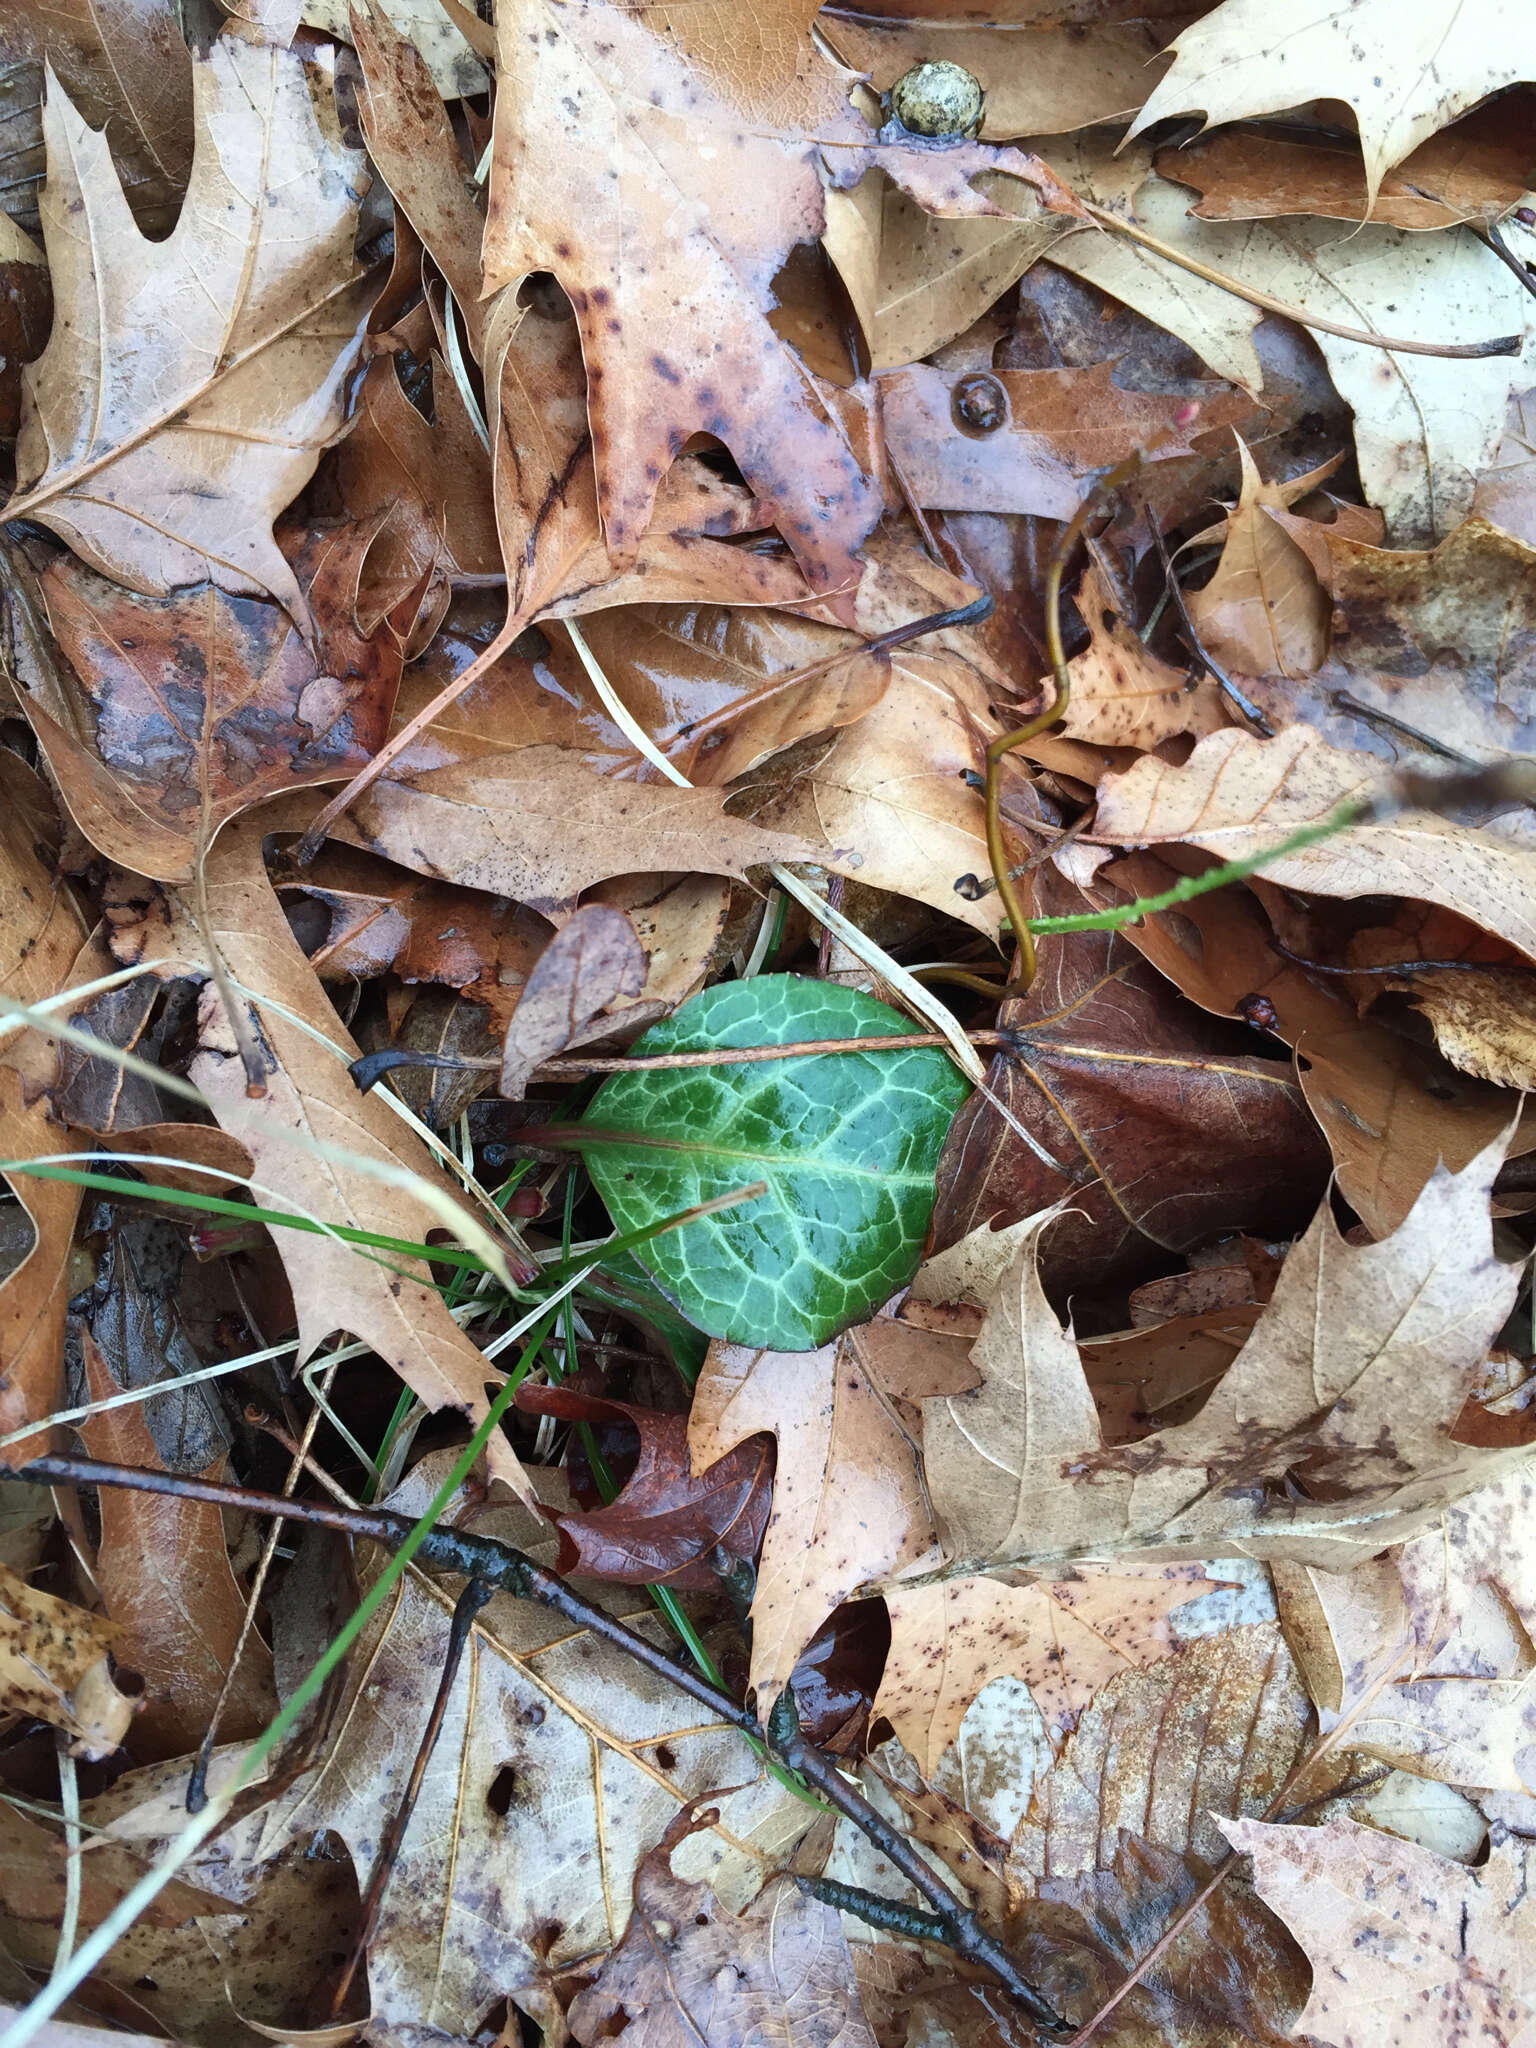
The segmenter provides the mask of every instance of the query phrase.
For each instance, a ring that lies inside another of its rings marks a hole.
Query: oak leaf
[[[576,2040],[595,2048],[622,2029],[637,2048],[663,2048],[682,2037],[708,2043],[711,2048],[748,2048],[765,2040],[791,2040],[808,2048],[875,2048],[876,2038],[862,2012],[848,1947],[835,1909],[799,1891],[789,1875],[777,1876],[740,1915],[724,1911],[706,1885],[681,1881],[670,1868],[673,1844],[701,1824],[684,1815],[634,1874],[634,1912],[622,1939],[572,2005],[569,2024]]]
[[[1307,2038],[1344,2048],[1443,2048],[1446,2042],[1475,2039],[1503,2048],[1528,2041],[1536,1995],[1536,1913],[1519,1838],[1501,1843],[1475,1870],[1346,1819],[1315,1828],[1267,1825],[1248,1819],[1223,1823],[1231,1846],[1253,1857],[1255,1888],[1301,1942],[1313,1966],[1313,1991],[1296,2025]]]
[[[1042,1565],[1079,1556],[1218,1556],[1234,1548],[1339,1570],[1413,1531],[1448,1502],[1495,1476],[1497,1455],[1454,1444],[1450,1433],[1518,1288],[1517,1271],[1494,1260],[1487,1198],[1505,1148],[1500,1138],[1457,1175],[1438,1167],[1399,1230],[1381,1243],[1355,1246],[1342,1241],[1326,1203],[1286,1261],[1270,1304],[1213,1394],[1193,1419],[1132,1443],[1106,1447],[1076,1345],[1051,1312],[1041,1288],[1037,1240],[1051,1213],[1033,1219],[996,1294],[971,1357],[984,1380],[979,1390],[925,1403],[924,1464],[935,1507],[947,1527],[954,1573],[998,1563]]]
[[[1304,21],[1279,24],[1261,0],[1226,0],[1174,39],[1174,63],[1147,100],[1129,131],[1133,137],[1168,115],[1198,111],[1213,125],[1293,108],[1315,98],[1344,100],[1358,118],[1368,194],[1373,202],[1385,173],[1441,127],[1508,85],[1536,79],[1536,25],[1517,0],[1428,0],[1405,13],[1390,0],[1327,0]]]
[[[306,483],[339,424],[372,288],[352,257],[362,159],[320,124],[318,95],[329,83],[290,52],[221,38],[193,68],[197,140],[188,199],[169,239],[149,244],[132,222],[103,137],[92,132],[61,90],[51,94],[45,114],[50,167],[43,222],[58,313],[46,353],[26,372],[26,411],[17,450],[18,487],[4,515],[42,520],[102,574],[151,594],[210,579],[234,593],[272,593],[306,627],[309,617],[296,578],[271,537],[272,520]]]
[[[1309,726],[1300,723],[1267,740],[1234,728],[1201,739],[1185,763],[1174,767],[1150,755],[1101,783],[1096,821],[1086,836],[1102,844],[1153,846],[1185,842],[1229,860],[1270,847],[1300,826],[1321,820],[1344,801],[1374,795],[1380,780],[1369,758],[1330,746]],[[1442,905],[1536,958],[1536,858],[1518,836],[1494,824],[1473,828],[1424,811],[1406,810],[1377,822],[1364,823],[1266,864],[1265,880],[1274,886],[1349,898],[1370,894],[1398,895]]]
[[[695,1390],[688,1433],[696,1472],[702,1471],[759,1431],[773,1434],[779,1444],[772,1510],[765,1533],[752,1609],[752,1684],[762,1716],[787,1682],[802,1649],[840,1602],[864,1584],[937,1557],[913,1431],[870,1364],[861,1325],[812,1352],[771,1352],[715,1341]]]

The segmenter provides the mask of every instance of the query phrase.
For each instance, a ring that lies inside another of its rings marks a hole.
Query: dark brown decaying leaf
[[[103,131],[133,217],[147,233],[162,234],[173,220],[189,176],[193,159],[192,64],[175,9],[167,0],[111,0],[111,5],[69,0],[62,5],[16,0],[0,33],[0,109],[6,141],[0,158],[7,209],[30,230],[35,228],[44,169],[43,114],[45,63],[92,130]]]
[[[608,1399],[567,1386],[528,1385],[519,1391],[518,1406],[527,1412],[578,1421],[629,1424],[639,1436],[638,1460],[612,1504],[589,1510],[547,1510],[564,1538],[558,1569],[627,1584],[668,1584],[681,1589],[713,1591],[732,1560],[755,1559],[768,1515],[772,1488],[772,1453],[766,1437],[750,1438],[695,1475],[688,1452],[688,1417]]]
[[[1020,1053],[996,1058],[988,1082],[1036,1142],[1026,1143],[980,1093],[961,1109],[941,1157],[935,1235],[948,1245],[985,1221],[1012,1222],[1072,1196],[1043,1243],[1044,1268],[1052,1298],[1064,1299],[1075,1290],[1135,1285],[1177,1253],[1235,1227],[1281,1236],[1298,1227],[1323,1186],[1327,1157],[1295,1079],[1284,1065],[1251,1051],[1251,1036],[1211,1022],[1180,1001],[1120,934],[1090,933],[1041,940],[1039,977],[1027,998],[1003,1005],[999,1023],[1022,1034]],[[1041,875],[1037,911],[1054,915],[1077,907],[1074,891],[1046,871]]]
[[[671,1850],[697,1824],[684,1814],[634,1875],[634,1916],[595,1980],[579,1994],[570,2012],[574,2038],[592,2048],[622,2030],[640,2048],[663,2048],[683,2034],[721,2048],[745,2048],[764,2039],[791,2039],[810,2048],[875,2048],[875,2039],[862,2012],[845,1939],[835,1909],[798,1891],[790,1876],[775,1877],[742,1915],[728,1914],[704,1885],[682,1881],[671,1871]]]
[[[598,903],[579,907],[543,949],[529,974],[504,1040],[499,1092],[508,1100],[521,1100],[534,1070],[546,1060],[612,1028],[612,1020],[593,1022],[618,997],[638,998],[646,979],[646,957],[632,924],[620,911]]]
[[[387,623],[365,638],[355,624],[358,576],[377,527],[373,524],[285,533],[287,553],[319,638],[309,645],[286,610],[270,602],[232,595],[210,583],[193,593],[155,600],[109,582],[67,555],[51,563],[40,581],[51,626],[79,681],[36,677],[23,702],[77,825],[102,853],[159,880],[185,884],[221,826],[240,811],[286,790],[344,778],[371,757],[386,733],[401,670],[402,636],[415,605],[403,604],[397,632]]]
[[[121,1667],[138,1672],[146,1690],[129,1739],[140,1760],[156,1761],[182,1755],[200,1741],[229,1669],[247,1605],[230,1567],[222,1512],[215,1506],[173,1497],[103,1488],[101,1502],[101,1535],[94,1573],[108,1612],[121,1630],[113,1647]],[[276,1709],[270,1652],[257,1632],[247,1640],[221,1726],[228,1740],[250,1739],[260,1732]],[[162,1463],[139,1404],[99,1413],[80,1428],[89,1456],[159,1470]],[[90,1400],[99,1401],[120,1392],[88,1329],[82,1336]],[[222,1461],[198,1477],[222,1477]]]

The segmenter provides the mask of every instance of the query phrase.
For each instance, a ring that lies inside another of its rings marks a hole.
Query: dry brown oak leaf
[[[340,141],[326,67],[286,51],[220,38],[194,68],[196,143],[189,194],[171,237],[147,243],[132,220],[104,139],[91,131],[61,90],[50,95],[45,116],[50,162],[42,216],[57,311],[47,351],[27,372],[15,492],[3,516],[40,519],[102,574],[149,594],[210,580],[231,591],[274,595],[307,627],[304,595],[272,536],[273,518],[306,484],[343,418],[346,391],[373,288],[359,273],[352,249],[365,160]]]
[[[222,1004],[210,982],[198,1018],[200,1049],[189,1071],[222,1125],[248,1149],[258,1204],[419,1243],[448,1218],[422,1197],[422,1183],[448,1193],[441,1173],[421,1143],[375,1093],[360,1096],[346,1069],[358,1053],[292,933],[267,876],[261,850],[269,815],[234,820],[221,834],[207,862],[208,923],[232,981],[251,992],[251,1021],[267,1065],[267,1099],[253,1104]],[[281,1229],[274,1238],[294,1295],[302,1362],[334,1331],[344,1330],[369,1345],[430,1409],[453,1408],[475,1423],[487,1413],[485,1362],[424,1278],[363,1257],[322,1236]],[[187,920],[169,926],[153,906],[144,924],[119,936],[119,950],[157,959],[165,972],[207,973],[206,949]],[[493,1435],[488,1451],[492,1470],[520,1492],[528,1483],[510,1446]]]
[[[994,1060],[989,1084],[1028,1135],[1021,1136],[980,1093],[962,1106],[939,1162],[935,1236],[945,1246],[987,1221],[1015,1222],[1072,1195],[1042,1247],[1047,1287],[1055,1299],[1083,1287],[1103,1289],[1107,1272],[1128,1285],[1167,1267],[1167,1255],[1237,1229],[1289,1237],[1310,1215],[1327,1173],[1327,1154],[1289,1064],[1254,1054],[1252,1034],[1204,1016],[1179,998],[1122,934],[1080,933],[1042,938],[1037,977],[1027,997],[1004,1004],[998,1022],[1018,1034],[1018,1050]],[[1079,895],[1048,869],[1039,879],[1037,915],[1077,910]]]
[[[955,1576],[1003,1563],[1042,1566],[1079,1557],[1260,1555],[1343,1571],[1528,1454],[1459,1446],[1450,1435],[1519,1287],[1519,1270],[1494,1258],[1488,1198],[1505,1148],[1501,1137],[1456,1175],[1438,1167],[1399,1230],[1378,1244],[1345,1244],[1326,1203],[1288,1257],[1269,1305],[1208,1401],[1191,1420],[1130,1443],[1107,1446],[1075,1342],[1050,1309],[1041,1287],[1037,1243],[1051,1212],[1010,1227],[1016,1257],[997,1287],[970,1360],[983,1377],[980,1389],[925,1402],[924,1466],[934,1505],[946,1528]]]
[[[1313,1966],[1313,1991],[1296,2024],[1299,2035],[1333,2048],[1512,2048],[1529,2043],[1536,2000],[1536,1902],[1531,1897],[1527,1845],[1518,1836],[1505,1841],[1475,1870],[1436,1855],[1425,1847],[1337,1818],[1320,1827],[1273,1826],[1246,1819],[1222,1824],[1233,1847],[1251,1856],[1257,1892],[1299,1939]]]
[[[875,2048],[876,2040],[861,2006],[851,1954],[836,1909],[799,1891],[790,1875],[775,1876],[742,1915],[728,1913],[705,1885],[681,1881],[671,1869],[671,1849],[702,1824],[684,1814],[641,1865],[634,1879],[634,1912],[622,1939],[570,2008],[570,2030],[578,2042],[596,2048],[622,2031],[633,2048],[670,2048],[682,2039],[709,2044],[709,2048],[753,2048],[764,2042],[794,2042],[797,2048]]]
[[[1181,766],[1147,755],[1124,773],[1110,773],[1099,785],[1096,819],[1085,839],[1120,846],[1195,845],[1226,860],[1266,851],[1299,827],[1321,821],[1345,801],[1374,798],[1386,780],[1373,758],[1330,746],[1308,725],[1298,724],[1267,740],[1233,728],[1203,738]],[[1263,879],[1278,887],[1353,899],[1370,893],[1423,899],[1498,935],[1527,956],[1536,957],[1536,855],[1502,819],[1474,828],[1424,810],[1406,810],[1378,821],[1368,821],[1266,863]]]
[[[1146,101],[1129,132],[1133,137],[1167,116],[1199,111],[1211,126],[1293,108],[1313,98],[1344,100],[1357,114],[1368,193],[1373,200],[1386,172],[1436,131],[1506,86],[1536,79],[1536,19],[1521,0],[1424,0],[1406,9],[1393,0],[1324,0],[1299,21],[1277,16],[1265,0],[1226,0],[1174,39],[1175,62]]]

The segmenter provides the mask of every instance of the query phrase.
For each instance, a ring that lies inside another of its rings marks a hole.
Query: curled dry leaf
[[[689,1424],[694,1470],[702,1471],[759,1431],[773,1434],[779,1444],[772,1510],[765,1533],[752,1609],[752,1684],[760,1716],[767,1714],[806,1644],[841,1601],[867,1582],[937,1558],[914,1432],[877,1375],[860,1326],[812,1352],[770,1352],[715,1341],[696,1387]]]
[[[0,1563],[0,1706],[6,1713],[47,1722],[72,1737],[72,1753],[91,1759],[104,1759],[119,1748],[135,1715],[135,1700],[119,1691],[112,1679],[108,1654],[121,1634],[120,1624],[34,1587]]]
[[[999,1678],[1014,1677],[1029,1688],[1054,1743],[1063,1740],[1093,1695],[1118,1673],[1170,1655],[1177,1646],[1170,1620],[1172,1610],[1216,1586],[1196,1564],[1105,1569],[1086,1566],[1069,1579],[1018,1587],[980,1576],[911,1589],[888,1588],[885,1597],[891,1623],[891,1647],[870,1717],[885,1717],[926,1778],[930,1778],[979,1691]]]
[[[1536,29],[1516,0],[1480,0],[1470,17],[1457,0],[1430,0],[1406,16],[1388,0],[1329,0],[1303,22],[1282,26],[1260,0],[1227,0],[1174,38],[1174,64],[1147,99],[1130,131],[1133,137],[1168,115],[1198,111],[1213,125],[1293,108],[1314,97],[1346,101],[1359,123],[1368,195],[1373,202],[1386,171],[1461,113],[1506,86],[1536,77]]]
[[[1048,1285],[1055,1298],[1082,1287],[1102,1291],[1108,1275],[1130,1285],[1157,1268],[1160,1252],[1181,1251],[1234,1226],[1282,1236],[1299,1227],[1321,1188],[1327,1161],[1295,1078],[1283,1063],[1253,1054],[1250,1035],[1211,1022],[1181,1002],[1121,933],[1079,933],[1041,939],[1038,976],[1028,996],[1002,1005],[999,1024],[1020,1034],[1018,1052],[995,1058],[988,1084],[1029,1135],[1027,1139],[979,1092],[958,1114],[941,1157],[935,1235],[942,1246],[991,1220],[1017,1221],[1070,1194],[1071,1202],[1042,1245]],[[1041,915],[1078,908],[1079,894],[1048,871],[1041,877],[1036,908]]]
[[[875,2048],[876,2038],[864,2016],[837,1910],[799,1891],[791,1877],[777,1876],[740,1915],[725,1911],[706,1885],[682,1881],[671,1871],[671,1849],[701,1824],[684,1814],[635,1872],[633,1914],[623,1937],[570,2008],[570,2029],[577,2041],[595,2048],[622,2029],[637,2048],[663,2048],[683,2035],[718,2048],[746,2048],[764,2040],[792,2040],[809,2048]]]
[[[51,563],[40,581],[52,629],[75,674],[37,675],[22,701],[76,823],[97,849],[135,871],[168,882],[189,883],[197,860],[229,817],[282,791],[344,778],[367,762],[385,736],[401,671],[401,641],[415,607],[409,599],[395,622],[364,638],[353,621],[358,579],[375,527],[355,525],[285,534],[286,551],[317,636],[306,642],[286,609],[206,584],[197,592],[156,600],[109,582],[67,555]]]
[[[580,1421],[627,1423],[639,1434],[639,1452],[634,1468],[611,1504],[590,1511],[549,1510],[564,1539],[557,1569],[629,1584],[666,1584],[691,1590],[718,1591],[722,1575],[719,1560],[755,1559],[767,1519],[772,1489],[772,1457],[766,1436],[749,1439],[695,1475],[690,1461],[687,1417],[599,1397],[568,1386],[528,1384],[519,1390],[518,1406],[526,1412]]]
[[[272,520],[305,484],[343,416],[345,389],[372,291],[352,258],[362,159],[322,126],[309,67],[290,52],[221,37],[193,67],[197,139],[188,201],[170,238],[147,244],[130,219],[104,137],[93,133],[62,91],[50,96],[45,114],[50,170],[43,220],[58,313],[46,353],[26,374],[26,411],[17,450],[18,487],[5,516],[41,519],[102,574],[151,594],[210,579],[231,592],[273,594],[307,628],[303,593],[272,538]]]
[[[541,952],[528,975],[504,1041],[499,1093],[509,1100],[521,1100],[534,1070],[545,1061],[612,1029],[615,1020],[598,1017],[619,995],[638,999],[646,980],[646,957],[632,924],[619,910],[592,903],[577,909]]]
[[[624,1933],[634,1872],[679,1810],[709,1795],[719,1818],[676,1853],[685,1881],[706,1878],[729,1909],[745,1903],[808,1823],[811,1811],[760,1772],[737,1731],[701,1716],[698,1705],[629,1659],[539,1606],[498,1593],[476,1623],[425,1782],[389,1886],[368,1966],[376,2026],[404,2036],[427,2030],[468,2038],[491,2003],[507,1995],[532,2009],[548,1975],[609,1949]],[[261,1853],[333,1828],[366,1872],[409,1772],[431,1702],[422,1677],[441,1668],[454,1596],[412,1569],[363,1635],[329,1755],[270,1810]],[[552,1563],[558,1534],[520,1503],[473,1504],[461,1493],[446,1514]],[[427,1458],[388,1503],[413,1518],[422,1513],[451,1461],[452,1452]],[[656,1638],[656,1612],[642,1596],[614,1595],[614,1609],[628,1624]]]
[[[104,1486],[100,1490],[101,1533],[95,1564],[95,1579],[118,1632],[113,1648],[120,1664],[140,1674],[145,1690],[130,1736],[133,1754],[144,1761],[168,1760],[195,1748],[207,1727],[232,1662],[247,1603],[230,1567],[222,1512],[216,1505]],[[244,1650],[220,1726],[227,1740],[248,1740],[259,1734],[276,1710],[270,1651],[254,1630]],[[79,1427],[89,1457],[156,1470],[164,1468],[140,1404],[132,1404],[97,1414]],[[95,1403],[121,1392],[88,1329],[81,1330],[89,1399]],[[222,1458],[196,1477],[222,1478]]]
[[[1313,1967],[1312,1993],[1296,2025],[1306,2037],[1342,2048],[1442,2048],[1446,2042],[1477,2039],[1495,2048],[1512,2048],[1529,2037],[1536,1924],[1523,1845],[1517,1837],[1498,1845],[1478,1870],[1451,1862],[1419,1846],[1342,1819],[1317,1828],[1274,1826],[1241,1819],[1223,1825],[1233,1847],[1253,1857],[1255,1887],[1301,1942]]]
[[[1090,646],[1070,662],[1071,698],[1061,732],[1093,746],[1151,748],[1178,734],[1198,735],[1221,730],[1227,723],[1221,695],[1213,677],[1198,663],[1194,671],[1172,667],[1149,649],[1122,614],[1097,568],[1091,565],[1085,572],[1077,604],[1090,633]]]
[[[1344,1243],[1326,1204],[1286,1261],[1269,1306],[1226,1375],[1194,1419],[1132,1443],[1107,1448],[1075,1344],[1048,1307],[1041,1288],[1036,1239],[1051,1217],[1036,1217],[998,1289],[971,1357],[984,1379],[979,1390],[925,1403],[923,1463],[959,1569],[1001,1563],[1034,1565],[1085,1555],[1218,1556],[1234,1548],[1339,1570],[1413,1531],[1445,1504],[1496,1475],[1500,1455],[1454,1444],[1450,1433],[1519,1286],[1517,1272],[1493,1257],[1488,1200],[1505,1144],[1500,1138],[1457,1175],[1438,1167],[1397,1233],[1379,1244]]]
[[[820,232],[823,197],[811,138],[855,142],[869,134],[845,103],[846,80],[812,49],[807,0],[769,34],[706,12],[658,25],[605,3],[558,10],[543,0],[519,0],[498,16],[501,63],[485,248],[485,287],[516,286],[530,271],[551,270],[570,294],[581,325],[603,529],[616,563],[633,562],[664,470],[691,431],[718,433],[818,589],[851,591],[859,575],[853,553],[878,514],[878,502],[842,434],[767,319],[768,286],[793,245]]]
[[[1152,846],[1185,842],[1229,860],[1267,849],[1298,827],[1321,820],[1346,800],[1371,798],[1385,780],[1367,758],[1331,747],[1310,727],[1299,723],[1268,741],[1234,728],[1203,738],[1180,767],[1147,755],[1125,772],[1104,778],[1090,838],[1100,844]],[[1277,887],[1351,898],[1367,893],[1419,898],[1451,910],[1536,958],[1536,853],[1497,823],[1475,828],[1413,809],[1340,832],[1327,840],[1266,863],[1264,879]]]
[[[28,1004],[51,995],[65,982],[87,933],[68,885],[53,873],[49,859],[57,829],[47,785],[13,751],[0,749],[0,990],[12,1000]],[[33,1242],[0,1281],[0,1435],[60,1407],[72,1241],[81,1192],[68,1183],[19,1174],[7,1180],[32,1223]],[[0,1039],[0,1158],[33,1161],[76,1148],[67,1131],[52,1121],[38,1090],[55,1079],[49,1045],[30,1032]],[[50,1446],[37,1437],[0,1450],[5,1463],[22,1463]]]

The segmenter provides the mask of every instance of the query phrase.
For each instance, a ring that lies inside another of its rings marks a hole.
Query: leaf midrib
[[[573,1126],[581,1145],[592,1143],[601,1147],[655,1149],[711,1158],[733,1163],[763,1165],[786,1175],[810,1169],[888,1185],[924,1187],[932,1186],[933,1174],[915,1174],[861,1167],[830,1160],[811,1150],[799,1150],[788,1154],[725,1147],[693,1139],[669,1138],[647,1133],[633,1133],[609,1127]]]

